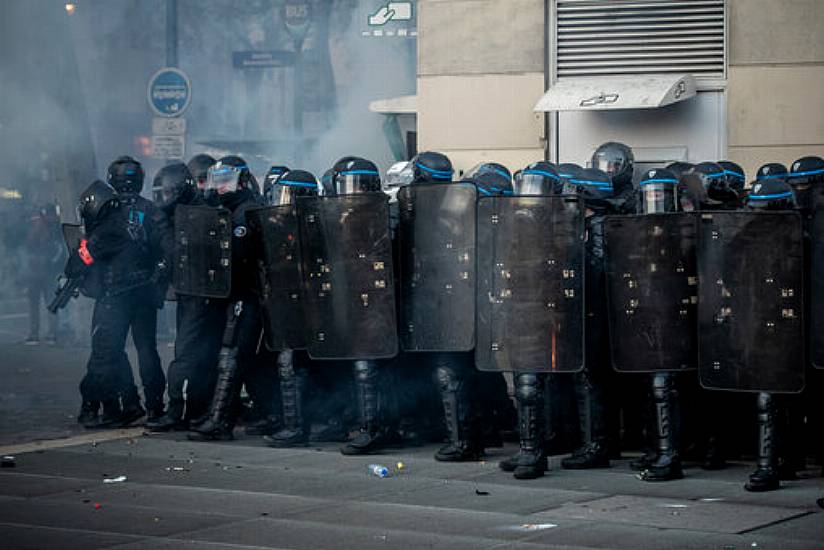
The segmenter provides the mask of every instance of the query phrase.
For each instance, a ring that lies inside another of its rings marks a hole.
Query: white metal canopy
[[[386,114],[417,114],[417,95],[409,95],[377,100],[370,102],[369,107],[371,112]]]
[[[696,80],[690,75],[672,75],[639,75],[612,77],[595,77],[565,78],[558,81],[541,97],[534,110],[539,112],[560,111],[579,111],[658,108],[696,96]]]

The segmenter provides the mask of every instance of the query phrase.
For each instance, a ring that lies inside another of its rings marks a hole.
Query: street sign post
[[[150,107],[157,116],[164,117],[176,117],[181,115],[191,102],[191,84],[187,75],[179,69],[168,67],[158,70],[150,79],[147,90],[147,97]]]
[[[152,150],[152,156],[159,159],[178,160],[183,159],[185,155],[185,137],[182,135],[153,135],[151,140]]]

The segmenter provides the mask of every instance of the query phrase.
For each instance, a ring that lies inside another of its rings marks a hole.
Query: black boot
[[[470,409],[470,400],[468,383],[458,371],[462,366],[450,364],[442,364],[437,367],[436,371],[444,409],[444,414],[448,433],[449,443],[437,451],[434,457],[437,461],[453,462],[478,461],[484,453],[480,443],[480,437]]]
[[[517,403],[519,430],[520,448],[514,474],[515,479],[533,479],[543,476],[547,468],[547,459],[544,454],[542,437],[544,428],[541,424],[543,397],[541,389],[543,382],[540,376],[534,373],[523,373],[516,376],[515,392]]]
[[[163,432],[173,430],[181,430],[187,428],[187,424],[183,419],[183,414],[184,404],[175,402],[170,400],[169,406],[164,414],[157,418],[151,418],[147,419],[146,426],[150,430],[158,432]]]
[[[761,492],[779,489],[779,478],[775,445],[776,435],[775,430],[776,412],[772,394],[759,392],[757,401],[759,433],[759,453],[756,471],[751,474],[748,481],[745,485],[745,490],[753,492]]]
[[[132,388],[124,394],[122,399],[123,407],[120,423],[121,427],[131,426],[146,415],[146,411],[142,406],[136,388]]]
[[[562,460],[561,464],[564,469],[578,469],[605,468],[610,466],[608,446],[607,445],[604,404],[600,386],[593,383],[586,369],[576,375],[575,390],[578,407],[580,438],[586,443],[569,457]]]
[[[354,361],[355,382],[360,421],[360,432],[340,449],[341,453],[345,455],[360,455],[373,453],[387,446],[389,442],[385,428],[381,426],[379,416],[378,367],[375,361]]]
[[[658,450],[649,450],[640,457],[631,461],[630,464],[630,469],[637,471],[641,471],[647,469],[658,460]]]
[[[100,421],[98,416],[100,407],[100,403],[95,401],[83,401],[80,412],[77,417],[77,422],[86,428],[91,429],[98,427]]]
[[[653,400],[655,404],[656,412],[657,447],[657,459],[640,473],[640,479],[647,481],[664,481],[684,478],[679,452],[677,447],[676,428],[674,418],[677,399],[674,387],[674,377],[672,373],[663,372],[653,375]]]
[[[303,369],[295,369],[293,361],[293,353],[291,349],[280,352],[278,359],[278,368],[279,372],[283,414],[283,428],[270,436],[264,436],[264,440],[272,447],[282,447],[306,446],[308,442],[308,431],[303,412],[303,401],[305,392],[306,374]]]
[[[90,428],[111,428],[120,427],[123,417],[123,412],[119,399],[104,399],[102,402],[102,414],[99,419],[99,423],[95,426],[90,426]]]
[[[237,391],[238,369],[237,358],[238,354],[237,341],[237,322],[242,310],[242,303],[239,302],[230,307],[227,324],[224,332],[223,345],[220,351],[216,384],[211,405],[206,420],[192,429],[187,438],[193,441],[209,441],[232,440],[234,424],[231,418],[233,414],[232,407],[235,402],[235,395]]]

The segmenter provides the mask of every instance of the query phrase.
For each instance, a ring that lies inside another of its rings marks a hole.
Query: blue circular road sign
[[[187,75],[182,71],[176,68],[167,67],[159,70],[150,79],[147,91],[148,102],[153,111],[159,116],[168,117],[175,117],[181,115],[187,108],[191,100],[191,84]]]

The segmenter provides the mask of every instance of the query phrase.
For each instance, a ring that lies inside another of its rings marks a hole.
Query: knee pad
[[[516,375],[515,384],[515,395],[517,400],[525,404],[534,404],[538,402],[540,395],[540,385],[541,381],[538,375],[534,373],[526,373]]]

